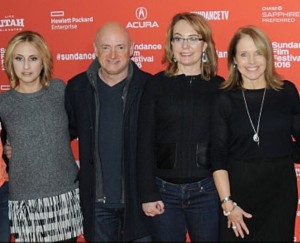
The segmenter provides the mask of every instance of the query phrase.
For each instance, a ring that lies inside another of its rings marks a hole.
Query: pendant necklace
[[[259,115],[256,130],[255,128],[251,117],[250,114],[247,103],[246,98],[244,92],[244,90],[242,90],[243,99],[244,99],[245,106],[250,123],[254,132],[253,139],[253,141],[257,143],[258,147],[259,145],[260,140],[259,137],[259,132],[261,116],[264,103],[265,96],[266,92],[266,88],[265,87],[261,103]]]

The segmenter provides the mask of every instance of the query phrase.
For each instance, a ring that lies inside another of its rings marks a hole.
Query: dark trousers
[[[99,203],[96,203],[95,214],[96,212],[96,221],[95,228],[96,226],[95,233],[96,231],[95,238],[95,242],[123,242],[123,237],[124,215],[124,208],[111,208],[103,207],[103,204]],[[151,242],[151,238],[150,236],[146,236],[141,238],[140,238],[133,241],[131,242]]]

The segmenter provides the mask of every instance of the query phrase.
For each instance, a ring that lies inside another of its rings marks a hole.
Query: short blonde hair
[[[52,75],[53,61],[51,53],[43,37],[39,33],[31,31],[23,31],[18,33],[14,36],[12,38],[8,43],[5,54],[5,69],[10,81],[11,88],[14,88],[19,85],[19,80],[15,72],[13,65],[13,58],[14,60],[13,54],[15,49],[18,44],[22,43],[27,42],[33,45],[38,51],[41,56],[43,68],[40,74],[40,81],[43,87],[49,86],[49,81]]]

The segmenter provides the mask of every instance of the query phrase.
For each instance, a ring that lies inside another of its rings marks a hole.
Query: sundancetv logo
[[[157,21],[150,21],[148,18],[148,12],[147,8],[143,7],[137,7],[135,11],[135,15],[136,21],[129,21],[126,26],[128,28],[136,28],[134,29],[141,28],[159,28]]]
[[[194,13],[198,14],[202,16],[206,19],[210,21],[228,21],[229,19],[229,10],[211,10],[209,11],[192,11],[192,13]]]

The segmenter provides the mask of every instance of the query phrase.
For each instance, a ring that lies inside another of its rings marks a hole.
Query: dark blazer
[[[65,103],[67,112],[69,119],[69,125],[71,138],[79,138],[79,155],[80,165],[79,180],[80,196],[84,220],[83,224],[84,228],[84,236],[87,241],[93,241],[95,232],[95,206],[96,196],[105,199],[102,187],[96,188],[96,170],[101,170],[98,147],[98,131],[99,123],[98,118],[101,107],[96,86],[98,72],[100,65],[96,58],[86,72],[81,73],[69,80],[66,89]],[[131,61],[129,67],[129,73],[123,93],[124,101],[124,109],[123,113],[124,117],[123,150],[123,165],[124,169],[123,180],[123,192],[125,207],[124,240],[129,241],[149,235],[146,224],[147,217],[144,214],[138,199],[136,176],[136,158],[137,136],[137,124],[139,105],[140,99],[145,82],[151,75],[139,69],[134,62]],[[101,175],[99,184],[103,186]]]
[[[171,183],[180,184],[195,182],[211,176],[211,166],[209,156],[211,112],[211,108],[213,101],[219,90],[220,84],[224,81],[224,77],[216,76],[212,77],[209,81],[205,80],[199,75],[183,75],[168,76],[163,72],[159,72],[150,79],[145,86],[140,105],[138,132],[137,167],[138,175],[139,196],[142,203],[161,200],[160,193],[156,184],[154,178],[158,177]]]

